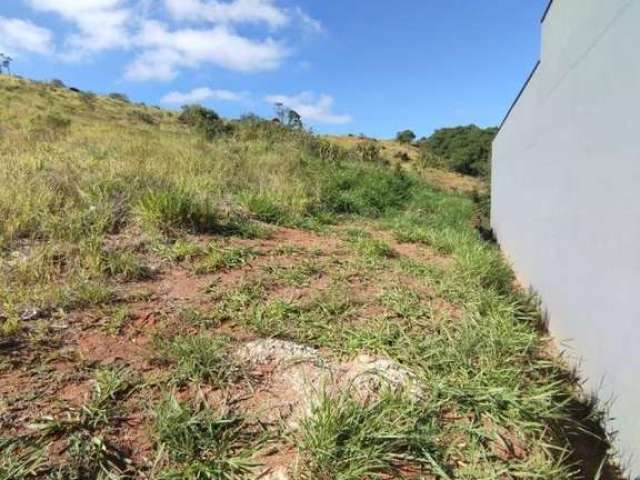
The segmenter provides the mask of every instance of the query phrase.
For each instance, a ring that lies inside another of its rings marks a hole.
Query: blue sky
[[[271,117],[272,103],[279,100],[300,112],[305,123],[319,132],[358,133],[389,138],[402,129],[411,128],[421,137],[442,126],[475,123],[482,126],[498,125],[539,56],[540,18],[549,0],[107,0],[1,0],[0,5],[0,50],[14,57],[14,72],[35,79],[59,78],[67,84],[100,93],[123,92],[135,100],[177,109],[182,103],[198,102],[231,117],[250,112]]]

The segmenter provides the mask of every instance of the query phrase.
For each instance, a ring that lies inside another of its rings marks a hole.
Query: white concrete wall
[[[634,475],[640,475],[640,0],[555,0],[543,25],[543,42],[540,65],[494,142],[492,191],[493,199],[492,223],[500,243],[522,281],[538,291],[549,314],[551,330],[579,364],[589,386],[604,401],[613,400],[611,427],[618,431],[618,447]]]

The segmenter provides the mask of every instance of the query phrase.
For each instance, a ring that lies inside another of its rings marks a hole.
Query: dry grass
[[[513,288],[513,277],[496,247],[483,242],[473,226],[477,208],[472,199],[441,184],[431,185],[416,173],[358,161],[350,152],[304,133],[255,122],[237,123],[221,137],[210,140],[180,123],[174,113],[86,95],[5,76],[0,79],[1,122],[0,155],[5,173],[0,182],[0,480],[38,478],[99,479],[103,478],[218,479],[254,478],[269,467],[288,466],[300,478],[344,479],[429,478],[571,479],[579,469],[567,462],[570,446],[565,435],[577,389],[558,362],[546,355],[546,340],[537,329],[538,312],[525,295]],[[321,349],[327,357],[352,358],[364,352],[392,360],[410,369],[430,393],[419,402],[392,396],[364,406],[346,395],[323,398],[297,432],[258,419],[258,393],[271,389],[271,371],[238,364],[234,351],[248,340],[269,337],[292,340]]]

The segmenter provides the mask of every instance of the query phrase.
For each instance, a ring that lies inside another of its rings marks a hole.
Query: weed
[[[187,261],[191,261],[204,255],[204,250],[200,245],[181,239],[179,239],[170,244],[160,243],[155,246],[154,251],[162,258],[169,261],[177,263]]]
[[[159,337],[155,340],[160,352],[175,364],[174,381],[180,384],[187,382],[206,382],[219,387],[227,386],[242,377],[241,368],[233,361],[229,349],[229,339],[224,337],[211,337],[207,335],[200,335],[196,336],[177,336],[168,341]]]
[[[158,446],[177,465],[166,469],[161,473],[160,478],[167,480],[236,479],[246,478],[257,465],[253,460],[257,443],[255,434],[249,431],[244,418],[224,412],[217,412],[202,404],[194,406],[180,402],[173,396],[169,395],[154,409],[155,425],[155,438]]]
[[[225,268],[231,269],[240,267],[246,264],[252,258],[258,255],[256,251],[250,248],[228,248],[220,247],[213,243],[210,243],[204,256],[195,266],[195,272],[198,274],[214,273]]]
[[[370,263],[374,263],[377,261],[385,259],[394,258],[396,255],[395,251],[385,242],[377,239],[362,239],[355,244],[357,249],[366,262]]]
[[[14,336],[19,333],[22,329],[22,324],[19,318],[15,317],[0,319],[0,341],[10,338]]]
[[[206,199],[200,198],[186,190],[175,188],[176,189],[154,190],[146,192],[141,198],[137,207],[137,214],[143,225],[153,232],[158,231],[170,234],[180,231],[184,231],[192,233],[215,233],[221,229],[216,210],[215,205]]]
[[[113,409],[116,403],[131,393],[136,384],[136,381],[131,372],[125,369],[107,368],[99,369],[95,374],[95,381],[92,395],[89,401],[81,407],[81,412],[80,423],[90,430],[108,423],[113,414]]]
[[[270,279],[290,286],[299,287],[308,285],[312,278],[320,276],[324,270],[316,263],[311,261],[304,261],[304,262],[288,265],[267,265],[263,268],[264,272],[268,274]]]
[[[424,305],[420,295],[413,291],[400,287],[385,291],[380,299],[380,303],[389,309],[401,318],[414,321],[429,319],[432,315],[431,309]]]
[[[81,431],[71,435],[68,441],[67,453],[68,463],[56,472],[60,478],[72,480],[82,480],[87,479],[106,480],[127,478],[126,473],[130,468],[130,462],[119,450],[99,436],[94,436],[85,431]]]
[[[402,470],[415,472],[419,474],[436,474],[442,478],[450,478],[441,464],[440,456],[442,451],[437,441],[437,429],[435,412],[424,410],[401,399],[383,395],[382,400],[363,406],[345,394],[335,398],[324,392],[313,409],[310,417],[302,422],[298,448],[304,460],[299,477],[306,479],[332,479],[359,480],[363,478],[386,478],[398,475]]]
[[[216,327],[220,325],[219,321],[216,319],[214,314],[210,313],[206,313],[196,309],[191,308],[187,308],[180,312],[180,319],[187,324],[193,326],[207,328],[211,328]]]
[[[141,262],[139,258],[132,252],[124,250],[104,251],[101,260],[102,271],[109,276],[117,278],[124,281],[138,281],[151,278],[153,274],[152,270]]]
[[[42,473],[46,470],[47,445],[40,442],[27,439],[13,438],[0,438],[0,480],[25,480],[33,478]]]
[[[110,335],[119,335],[125,326],[132,318],[132,313],[127,305],[121,305],[114,308],[101,326],[101,329],[106,333]]]

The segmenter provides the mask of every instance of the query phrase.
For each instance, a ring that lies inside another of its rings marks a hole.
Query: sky
[[[70,86],[99,93],[121,92],[135,101],[177,109],[187,103],[200,103],[229,118],[252,112],[265,117],[273,117],[273,103],[282,102],[302,115],[305,125],[320,133],[353,133],[388,139],[407,127],[425,137],[440,127],[471,124],[490,127],[499,124],[540,55],[540,19],[549,0],[66,0],[0,0],[0,51],[12,56],[14,73],[39,80],[59,79]]]

